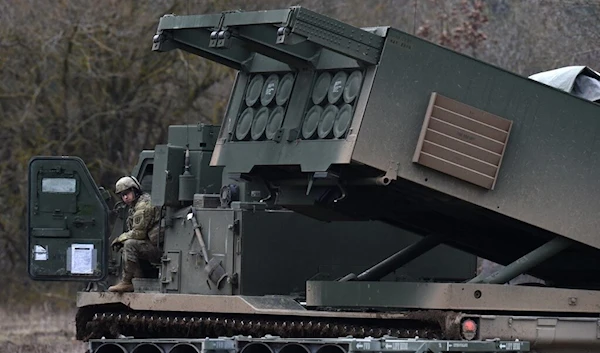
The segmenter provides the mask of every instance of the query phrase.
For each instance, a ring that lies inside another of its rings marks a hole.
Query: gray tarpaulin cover
[[[568,66],[548,71],[542,72],[529,76],[529,78],[572,94],[579,97],[592,101],[596,101],[600,100],[600,74],[586,66]]]

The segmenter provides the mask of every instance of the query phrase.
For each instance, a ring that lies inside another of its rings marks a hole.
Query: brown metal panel
[[[138,293],[90,292],[77,292],[77,308],[90,306],[110,304],[123,304],[132,310],[149,311],[172,312],[243,314],[308,317],[317,318],[348,318],[371,319],[403,319],[411,316],[401,312],[378,313],[329,311],[315,310],[308,310],[292,298],[282,297],[260,296],[214,295],[190,294]]]
[[[507,131],[498,129],[494,127],[477,121],[466,116],[461,115],[436,105],[433,108],[432,113],[432,117],[477,133],[497,141],[504,143],[507,138]]]
[[[413,162],[417,162],[419,158],[419,154],[423,144],[427,130],[427,128],[430,124],[430,119],[433,108],[437,95],[434,91],[430,98],[425,117],[425,120],[423,124],[417,144],[417,148],[413,157]]]
[[[431,130],[456,138],[463,142],[472,144],[474,145],[496,153],[501,153],[505,144],[488,138],[484,136],[456,126],[432,117],[426,127]]]
[[[485,124],[492,126],[504,131],[510,129],[512,122],[509,120],[504,119],[498,116],[467,105],[437,94],[437,100],[436,98],[437,105],[444,107],[449,110],[465,116],[470,117]]]
[[[351,281],[344,282],[328,281],[310,281],[306,281],[306,302],[309,307],[382,308],[393,308],[431,310],[475,311],[521,313],[561,313],[597,315],[600,304],[600,297],[597,290],[587,290],[489,284],[402,282],[373,282]]]
[[[433,92],[431,96],[413,159],[414,162],[453,176],[488,189],[493,189],[494,187],[511,128],[513,122],[445,97]]]
[[[417,162],[417,163],[436,170],[442,171],[447,174],[480,186],[491,189],[494,179],[486,175],[440,158],[426,153],[421,153]]]
[[[428,141],[424,141],[422,152],[432,155],[476,171],[489,176],[493,178],[496,173],[496,165],[485,162],[466,154],[455,151],[448,147]]]
[[[501,154],[493,152],[469,143],[457,139],[430,129],[427,129],[425,136],[425,140],[432,142],[439,145],[445,146],[454,150],[474,157],[482,161],[496,165],[498,165],[501,159]]]
[[[498,162],[498,167],[495,178],[494,179],[494,185],[492,186],[492,190],[493,189],[497,180],[498,173],[501,166],[502,160],[503,159],[506,148],[506,142],[503,147],[503,149],[501,153],[501,158],[499,164]],[[512,128],[512,123],[508,129],[508,133],[509,135]]]

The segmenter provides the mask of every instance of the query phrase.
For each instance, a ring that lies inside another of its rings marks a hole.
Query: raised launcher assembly
[[[595,291],[600,283],[600,237],[595,236],[600,225],[597,176],[600,169],[595,157],[600,151],[595,135],[600,125],[598,105],[388,27],[359,29],[298,7],[283,10],[228,13],[198,16],[163,16],[153,46],[154,51],[185,50],[239,70],[210,165],[226,167],[232,177],[263,182],[271,192],[266,201],[321,220],[380,220],[422,235],[423,239],[361,275],[350,274],[338,282],[308,282],[307,305],[338,307],[387,307],[521,312],[596,313],[600,298]],[[507,266],[490,277],[478,277],[462,284],[362,283],[379,279],[381,273],[399,267],[441,242]],[[505,283],[524,272],[543,280],[548,288],[516,288],[492,285]]]

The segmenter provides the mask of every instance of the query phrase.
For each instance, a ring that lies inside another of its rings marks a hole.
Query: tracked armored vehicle
[[[30,240],[29,274],[35,280],[79,280],[90,284],[78,296],[77,339],[90,341],[90,352],[185,352],[218,351],[255,353],[340,352],[404,352],[597,351],[600,346],[600,245],[597,196],[600,146],[595,142],[600,108],[593,102],[452,51],[389,27],[357,28],[300,7],[280,10],[162,17],[151,48],[158,53],[181,49],[238,70],[221,127],[200,125],[170,126],[168,142],[142,154],[132,173],[162,210],[163,254],[160,264],[145,263],[145,278],[134,279],[135,293],[116,294],[105,291],[120,273],[120,257],[106,246],[123,231],[124,210],[118,204],[110,212],[107,193],[97,187],[82,160],[75,157],[36,157],[31,160],[28,228]],[[506,266],[491,275],[477,273],[478,256]],[[522,273],[535,276],[535,284],[507,285]],[[117,215],[109,238],[109,215]]]

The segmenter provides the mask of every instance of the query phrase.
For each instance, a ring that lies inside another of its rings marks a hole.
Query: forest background
[[[183,14],[213,13],[233,9],[249,10],[283,8],[293,5],[300,5],[356,26],[389,25],[524,76],[568,65],[587,65],[597,70],[600,66],[596,59],[600,50],[600,1],[538,0],[515,1],[505,0],[351,0],[338,1],[298,0],[292,3],[276,0],[248,1],[222,0],[170,0],[148,1],[118,0],[22,0],[0,2],[0,181],[0,306],[12,313],[41,305],[47,310],[73,308],[77,286],[73,284],[32,282],[26,274],[27,251],[26,230],[27,162],[34,155],[76,155],[84,160],[98,184],[112,191],[115,179],[129,172],[137,160],[139,152],[166,141],[168,125],[200,122],[220,124],[235,72],[228,68],[184,52],[155,53],[150,49],[160,16],[168,13]]]

